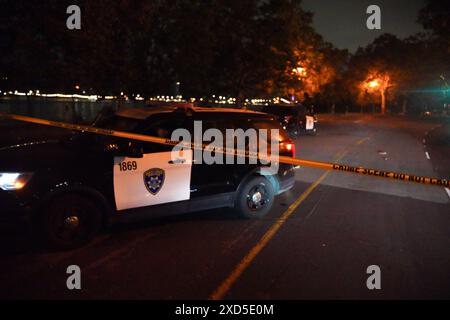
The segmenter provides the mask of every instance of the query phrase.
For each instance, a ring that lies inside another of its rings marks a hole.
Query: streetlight
[[[369,91],[379,91],[381,96],[381,114],[384,115],[386,110],[386,92],[390,85],[390,79],[389,75],[385,74],[380,76],[373,78],[375,77],[369,77],[364,83],[364,87]]]
[[[306,68],[300,65],[300,63],[296,65],[298,66],[294,68],[293,68],[291,72],[297,79],[303,83],[308,76],[308,73]],[[295,88],[290,88],[288,92],[293,103],[296,99],[295,90],[296,92]]]
[[[306,77],[307,75],[307,73],[306,68],[302,67],[299,66],[299,67],[293,69],[292,72],[295,75],[300,79]]]
[[[367,86],[372,89],[374,89],[380,86],[380,84],[378,80],[373,80],[369,82]]]

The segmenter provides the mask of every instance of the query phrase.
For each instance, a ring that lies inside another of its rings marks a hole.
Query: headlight
[[[0,173],[0,189],[7,191],[15,190],[19,190],[23,188],[28,182],[31,179],[32,175],[31,173]]]

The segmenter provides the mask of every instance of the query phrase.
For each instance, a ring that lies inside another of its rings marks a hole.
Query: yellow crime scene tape
[[[24,116],[11,114],[0,112],[0,117],[7,119],[49,126],[104,135],[160,144],[173,146],[178,145],[182,147],[210,151],[237,156],[260,159],[270,161],[270,156],[265,156],[255,152],[251,152],[243,150],[226,148],[218,148],[214,146],[189,142],[183,142],[151,136],[120,131],[98,128],[90,126],[66,123]],[[376,177],[434,186],[449,187],[450,183],[449,179],[441,179],[394,172],[339,164],[322,162],[284,156],[277,156],[277,162],[297,166],[302,166],[335,171],[358,174],[372,177]]]

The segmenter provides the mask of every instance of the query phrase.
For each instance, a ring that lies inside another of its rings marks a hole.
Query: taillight
[[[291,155],[289,156],[295,157],[296,154],[295,145],[292,141],[288,140],[280,143],[280,154],[283,152],[289,153]]]

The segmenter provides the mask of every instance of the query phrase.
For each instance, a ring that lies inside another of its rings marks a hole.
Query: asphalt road
[[[317,169],[299,168],[295,188],[277,199],[273,209],[266,219],[254,221],[237,219],[229,210],[217,210],[112,227],[86,247],[68,252],[48,252],[30,243],[26,233],[4,231],[0,238],[0,299],[27,298],[102,299],[381,299],[450,298],[450,195],[441,187],[430,187],[336,172],[325,172]],[[435,158],[432,145],[427,145],[427,135],[438,125],[398,118],[351,115],[347,116],[322,116],[320,134],[316,136],[301,136],[297,142],[297,156],[308,159],[330,161],[429,176],[439,176],[449,167],[448,146],[438,146],[443,153]],[[69,291],[66,287],[66,267],[77,264],[82,270],[82,290]],[[368,290],[366,268],[377,264],[381,270],[381,290]]]

